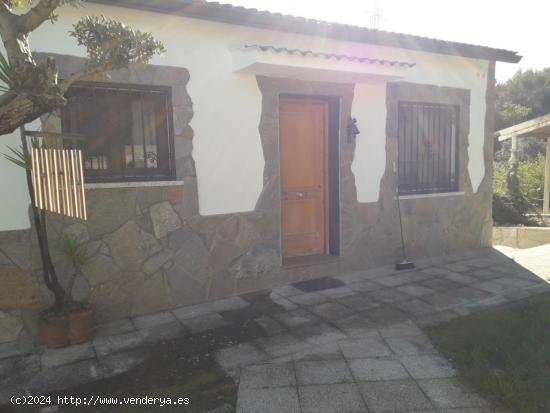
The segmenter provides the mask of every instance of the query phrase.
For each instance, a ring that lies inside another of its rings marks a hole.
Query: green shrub
[[[536,205],[539,211],[542,207],[542,203],[544,188],[544,180],[545,158],[543,154],[538,154],[536,158],[523,161],[518,163],[518,176],[520,191],[531,204]]]
[[[537,225],[537,221],[524,216],[529,213],[536,214],[541,213],[544,184],[544,176],[545,158],[541,153],[533,159],[528,159],[517,163],[515,175],[510,173],[510,168],[509,164],[499,163],[495,165],[493,179],[493,219],[496,225]]]
[[[494,168],[493,181],[493,192],[496,194],[505,194],[507,191],[507,178],[508,168],[506,164],[496,164]]]

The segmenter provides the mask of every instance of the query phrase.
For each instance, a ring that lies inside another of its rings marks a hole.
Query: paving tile
[[[385,338],[407,336],[422,335],[424,334],[420,328],[412,321],[408,321],[400,323],[392,324],[380,329],[380,335]]]
[[[419,380],[418,382],[428,397],[436,407],[443,408],[477,407],[482,407],[487,405],[486,401],[476,394],[472,392],[456,379],[429,379],[427,380]]]
[[[422,301],[423,300],[432,305],[433,305],[436,310],[443,310],[452,308],[460,305],[469,303],[470,300],[441,292],[433,294],[422,297]]]
[[[449,291],[449,294],[459,297],[464,298],[470,301],[476,301],[488,298],[491,295],[486,292],[480,290],[476,288],[469,286],[464,287]]]
[[[172,323],[177,321],[173,314],[170,312],[160,312],[136,317],[132,320],[137,329],[147,329],[154,328],[160,325]]]
[[[249,388],[255,388],[291,386],[296,384],[296,377],[293,365],[293,363],[271,363],[269,364],[264,364],[248,366],[242,369],[240,376],[240,387]]]
[[[223,299],[191,306],[181,307],[171,311],[180,320],[192,318],[201,315],[211,314],[218,312],[234,310],[244,308],[250,305],[242,297],[230,297]]]
[[[432,277],[431,275],[418,271],[411,271],[403,273],[399,273],[377,278],[374,280],[378,283],[388,287],[394,287],[416,282],[428,279]]]
[[[182,324],[187,328],[193,333],[195,333],[213,329],[223,327],[228,325],[227,321],[220,315],[216,313],[215,313],[182,320]]]
[[[300,408],[297,391],[295,387],[285,387],[258,389],[245,388],[239,388],[236,413],[279,413],[283,412],[288,413],[300,413]]]
[[[282,287],[273,288],[271,291],[276,294],[283,297],[289,297],[294,295],[303,294],[303,291],[302,291],[295,287],[291,285],[280,286]]]
[[[447,264],[442,266],[443,268],[448,269],[452,271],[459,272],[466,272],[472,270],[472,266],[466,265],[462,263],[454,263],[450,264]]]
[[[390,306],[384,305],[368,310],[367,314],[369,319],[373,321],[373,323],[379,326],[383,327],[388,325],[406,321],[411,319],[411,316],[404,312],[396,308]]]
[[[371,309],[379,306],[380,304],[370,297],[358,296],[351,297],[346,297],[337,301],[355,311],[363,311]]]
[[[436,291],[432,289],[418,284],[409,284],[397,287],[398,291],[402,292],[414,297],[420,297],[434,292]]]
[[[373,337],[367,337],[363,338],[360,338],[344,340],[339,343],[344,357],[349,360],[358,358],[379,357],[391,355],[391,350],[381,338]]]
[[[501,271],[493,271],[489,269],[477,269],[479,270],[474,270],[467,273],[468,275],[473,276],[479,279],[484,280],[488,280],[498,278],[500,278],[502,275]]]
[[[303,351],[300,351],[293,354],[293,359],[296,361],[328,360],[336,360],[338,359],[343,360],[343,355],[337,342],[333,342],[314,346]]]
[[[383,289],[386,287],[382,285],[370,280],[365,280],[360,282],[352,284],[349,285],[349,288],[354,291],[359,292],[369,292],[378,290]]]
[[[446,310],[438,312],[419,318],[416,322],[423,326],[428,326],[435,325],[452,320],[458,316],[454,311],[450,310]]]
[[[314,292],[307,293],[303,293],[298,295],[294,295],[287,298],[296,304],[304,306],[319,304],[328,301],[328,297],[318,293]]]
[[[148,344],[149,336],[149,332],[145,330],[140,330],[132,332],[116,335],[97,337],[93,340],[93,345],[95,349],[96,353],[99,357],[105,356],[109,354],[142,346]]]
[[[324,384],[337,383],[349,383],[353,381],[350,371],[344,358],[337,360],[298,361],[295,364],[296,374],[299,385]]]
[[[292,335],[287,333],[286,333],[276,335],[257,339],[256,342],[260,348],[261,348],[272,357],[279,357],[292,354],[297,352],[310,350],[312,346],[304,341],[300,340]]]
[[[302,413],[332,413],[336,412],[355,413],[365,413],[366,407],[361,397],[359,390],[355,384],[331,384],[327,385],[304,386],[299,388],[299,395]]]
[[[319,324],[309,325],[303,326],[297,329],[293,332],[297,337],[303,340],[312,345],[319,345],[337,341],[343,339],[347,337],[344,333],[337,329],[327,324],[321,323],[323,324]]]
[[[401,356],[410,355],[414,355],[433,354],[437,352],[433,345],[427,337],[423,335],[415,335],[413,336],[404,336],[387,338],[386,341],[394,353]]]
[[[383,302],[389,304],[410,299],[411,298],[409,295],[399,291],[393,288],[385,288],[385,289],[374,291],[367,294],[370,297],[376,301]]]
[[[304,292],[309,292],[325,290],[338,287],[342,287],[346,284],[342,281],[331,277],[322,277],[315,279],[297,282],[291,285],[295,287]]]
[[[458,288],[462,287],[463,285],[459,283],[452,281],[442,277],[434,278],[420,282],[420,284],[426,287],[436,290],[451,291]]]
[[[95,331],[95,336],[98,337],[112,335],[114,335],[131,332],[136,330],[136,328],[130,319],[123,319],[97,325]]]
[[[340,274],[333,277],[340,280],[341,280],[347,284],[351,284],[363,281],[368,279],[369,277],[366,276],[366,272],[364,271],[358,271],[356,272],[349,272],[342,274]]]
[[[278,334],[286,330],[286,327],[284,326],[278,321],[272,317],[268,316],[260,316],[262,317],[255,318],[254,321],[263,328],[268,335]]]
[[[363,312],[358,314],[353,314],[349,316],[333,321],[336,326],[350,336],[360,335],[364,335],[367,331],[373,331],[375,327],[375,323],[368,318]]]
[[[309,311],[313,313],[326,320],[330,320],[340,318],[352,314],[353,311],[349,308],[341,304],[334,302],[328,302],[326,303],[320,304],[309,307]]]
[[[397,303],[394,305],[398,308],[413,316],[417,317],[421,317],[434,312],[437,311],[434,307],[419,299],[414,299],[403,302]]]
[[[358,359],[348,360],[348,363],[353,375],[357,381],[374,381],[406,379],[411,378],[410,377],[407,371],[399,361],[389,358],[365,358],[363,359]]]
[[[162,324],[153,325],[149,328],[137,330],[146,332],[147,336],[146,340],[147,344],[153,344],[164,340],[168,340],[184,336],[188,333],[183,326],[178,320],[174,320],[174,321]]]
[[[429,266],[431,267],[421,269],[423,272],[429,275],[439,277],[443,276],[448,273],[448,271],[450,270],[435,266]]]
[[[284,325],[289,328],[292,328],[309,324],[317,323],[320,321],[319,318],[310,312],[304,309],[299,309],[297,310],[291,311],[274,315],[274,319],[275,318]]]
[[[129,371],[144,362],[150,355],[149,349],[144,348],[140,348],[136,349],[133,349],[105,356],[97,359],[105,377],[112,377]]]
[[[250,365],[259,363],[266,359],[266,355],[250,343],[241,343],[232,347],[226,348],[219,351],[216,356],[216,359],[223,368],[227,370],[237,367]]]
[[[430,410],[433,406],[417,384],[412,380],[397,380],[386,382],[378,382],[360,383],[358,386],[370,410],[375,413],[382,412],[389,412]]]
[[[466,274],[468,273],[452,273],[444,276],[445,279],[458,283],[467,285],[468,284],[474,283],[478,281],[478,279],[473,276],[469,275]]]
[[[401,357],[401,361],[413,378],[418,379],[423,379],[446,378],[457,376],[457,373],[447,360],[435,354],[430,355],[414,355]]]
[[[340,287],[319,291],[319,293],[327,297],[334,299],[351,296],[355,294],[355,291],[348,286],[343,286],[345,287]]]
[[[211,305],[214,311],[212,312],[220,312],[241,309],[249,306],[249,303],[242,298],[237,296],[233,296],[235,297],[230,297],[210,302],[209,304]]]
[[[18,340],[8,342],[0,343],[0,360],[6,359],[24,354],[22,350]]]
[[[91,343],[83,343],[85,344],[72,345],[64,348],[56,349],[46,349],[41,356],[41,362],[42,368],[50,368],[82,360],[94,358],[95,354],[94,349]]]
[[[176,308],[172,312],[177,319],[182,320],[192,318],[203,315],[210,314],[216,312],[209,303],[204,303],[195,305]]]
[[[30,379],[25,385],[26,394],[43,394],[48,392],[66,390],[68,382],[72,386],[76,386],[93,381],[98,380],[104,377],[103,372],[97,361],[92,359],[75,362],[69,365],[65,365],[41,370]]]
[[[276,304],[281,307],[286,311],[291,311],[299,308],[297,305],[286,298],[282,296],[277,295],[271,292],[270,297],[271,301],[272,301]]]

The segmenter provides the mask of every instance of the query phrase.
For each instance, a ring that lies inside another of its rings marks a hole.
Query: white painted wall
[[[483,155],[482,151],[485,110],[485,88],[487,63],[470,59],[403,50],[271,31],[87,3],[84,8],[63,8],[58,22],[53,25],[45,23],[32,35],[31,44],[33,50],[81,56],[85,56],[85,50],[66,34],[81,16],[105,14],[145,31],[149,31],[166,46],[167,54],[153,58],[152,64],[186,67],[190,72],[188,91],[193,102],[194,114],[191,125],[195,133],[193,154],[197,170],[200,214],[207,215],[253,210],[262,188],[264,160],[258,129],[261,111],[261,96],[253,74],[233,74],[231,51],[246,44],[269,44],[285,47],[417,62],[416,66],[404,80],[408,81],[472,89],[470,123],[469,172],[475,191],[484,175]],[[352,167],[356,181],[359,202],[372,202],[378,199],[379,183],[385,166],[385,84],[358,84],[355,89],[355,98],[352,110],[362,134],[358,137],[355,157]],[[9,200],[3,195],[0,207],[0,230],[23,228],[28,227],[26,191],[23,174],[0,160],[0,194],[8,194]]]
[[[29,228],[30,225],[28,213],[29,198],[26,183],[26,179],[24,171],[21,167],[15,165],[4,158],[4,155],[10,153],[8,147],[19,149],[21,146],[20,136],[18,131],[11,134],[0,136],[0,231],[16,230]]]
[[[476,192],[485,174],[483,152],[486,105],[485,97],[487,80],[488,62],[455,56],[436,55],[429,53],[410,51],[400,51],[399,56],[418,63],[409,72],[408,76],[400,80],[414,83],[470,89],[471,93],[470,110],[470,128],[468,138],[468,171],[474,192]],[[385,144],[385,122],[386,118],[385,85],[364,85],[358,84],[355,88],[352,116],[357,118],[357,123],[361,132],[356,141],[356,149],[352,168],[355,178],[358,202],[375,202],[379,199],[380,180],[384,173],[386,157]]]

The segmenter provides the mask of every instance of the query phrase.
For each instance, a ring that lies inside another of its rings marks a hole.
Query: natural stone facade
[[[208,216],[199,216],[195,169],[192,154],[193,131],[189,125],[192,115],[192,104],[185,88],[190,75],[183,68],[145,66],[111,73],[109,82],[171,86],[174,115],[173,130],[177,181],[140,186],[109,188],[98,186],[87,190],[88,221],[82,222],[49,213],[51,248],[62,282],[66,284],[74,271],[61,252],[60,244],[64,234],[78,239],[89,258],[85,264],[82,277],[77,277],[73,291],[75,298],[95,302],[100,321],[148,313],[177,306],[202,302],[309,278],[331,275],[339,271],[369,268],[401,260],[399,227],[395,198],[397,177],[392,164],[396,161],[396,109],[398,99],[450,102],[461,106],[462,122],[460,133],[460,190],[465,194],[445,197],[408,199],[402,202],[403,221],[407,248],[411,258],[436,255],[491,245],[491,180],[488,174],[474,194],[467,173],[469,91],[401,83],[387,84],[387,111],[386,170],[380,185],[380,196],[377,203],[358,203],[351,167],[356,143],[347,139],[345,126],[350,118],[354,85],[258,77],[258,85],[263,97],[259,132],[265,160],[264,186],[253,212]],[[334,98],[339,104],[339,130],[337,135],[339,156],[339,259],[325,261],[318,265],[288,268],[282,265],[280,238],[280,186],[279,177],[278,112],[279,98],[281,94],[303,95]],[[42,282],[34,232],[30,230],[13,233],[0,233],[0,286],[8,285],[10,292],[0,291],[0,309],[43,308],[52,300]],[[82,63],[82,59],[64,56],[59,59],[63,77]],[[485,151],[486,168],[492,161],[492,130],[490,124],[486,130]],[[60,126],[54,115],[45,120],[50,129]],[[369,139],[367,129],[358,138]]]

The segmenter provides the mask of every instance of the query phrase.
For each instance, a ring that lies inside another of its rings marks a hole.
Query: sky
[[[519,64],[497,63],[496,74],[497,81],[504,82],[518,70],[550,68],[550,55],[548,43],[550,36],[550,0],[522,0],[521,2],[509,0],[463,0],[459,1],[441,0],[257,0],[219,0],[217,1],[243,6],[330,21],[369,27],[392,31],[518,51],[523,57]]]

